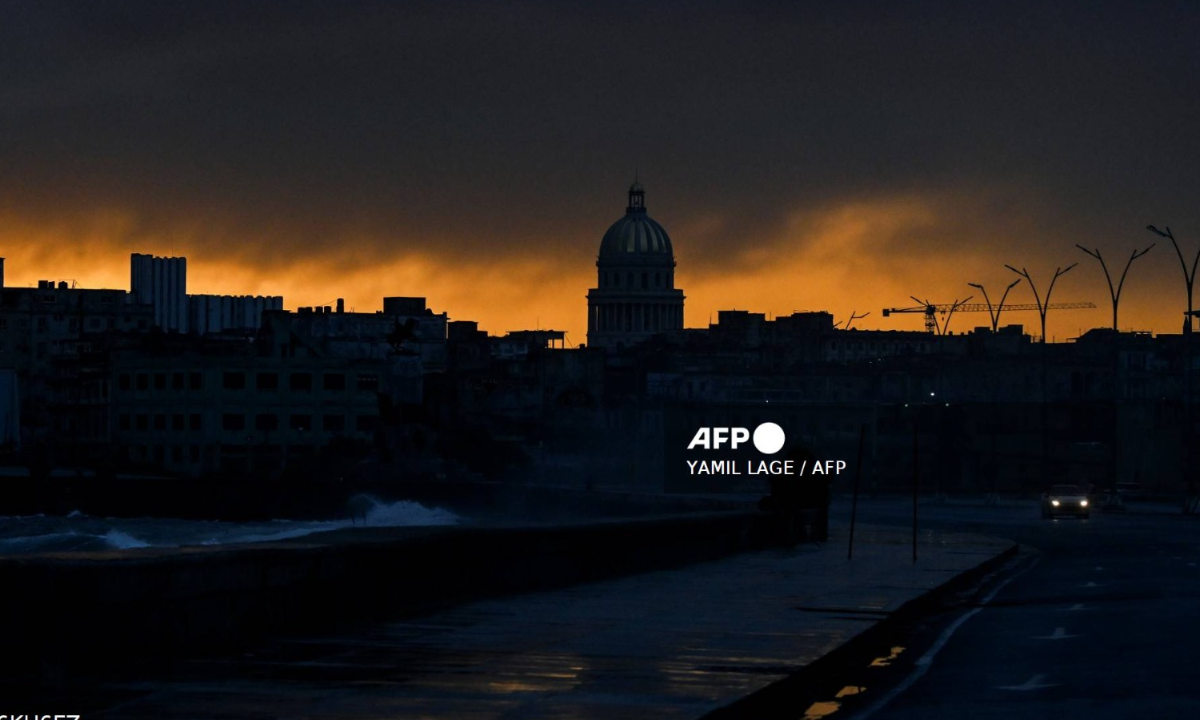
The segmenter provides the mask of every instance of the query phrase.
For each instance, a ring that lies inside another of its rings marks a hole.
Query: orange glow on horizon
[[[331,304],[344,297],[348,311],[376,312],[385,296],[424,296],[434,312],[447,312],[451,320],[474,320],[492,334],[537,327],[567,331],[569,346],[586,342],[586,292],[596,284],[595,251],[605,227],[583,231],[595,240],[570,256],[532,253],[524,248],[539,246],[535,237],[513,247],[523,248],[495,260],[461,252],[397,251],[380,262],[381,238],[368,238],[289,257],[259,245],[253,254],[230,240],[220,247],[193,229],[155,234],[140,228],[130,214],[103,212],[85,220],[38,224],[10,213],[0,213],[0,245],[6,258],[6,286],[29,286],[42,279],[73,282],[82,287],[129,288],[129,252],[188,256],[188,291],[194,294],[283,295],[286,308]],[[983,282],[997,301],[1005,285],[1016,277],[1002,267],[1005,262],[1021,266],[999,232],[959,242],[945,199],[910,196],[847,203],[823,212],[796,212],[773,237],[730,249],[727,259],[697,257],[698,237],[721,235],[730,225],[726,217],[702,214],[690,222],[664,222],[677,250],[677,285],[686,293],[685,324],[705,328],[720,310],[739,309],[775,316],[806,310],[826,310],[843,323],[853,311],[871,315],[854,323],[860,329],[921,330],[920,314],[882,318],[881,308],[914,306],[910,294],[942,303],[980,294],[966,282]],[[1055,287],[1053,302],[1091,300],[1096,310],[1051,311],[1047,333],[1058,342],[1112,322],[1107,290],[1098,265],[1063,241],[1063,247],[1026,263],[1037,282],[1046,283],[1056,265],[1080,264]],[[1186,300],[1170,248],[1161,248],[1132,268],[1122,301],[1120,328],[1178,333]],[[956,314],[950,330],[960,332],[991,324],[986,313]],[[1005,313],[1000,324],[1022,324],[1031,334],[1039,333],[1037,312]],[[1009,295],[1008,304],[1034,302],[1024,282]]]

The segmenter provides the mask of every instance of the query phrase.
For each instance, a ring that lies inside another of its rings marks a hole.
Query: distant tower
[[[671,242],[665,230],[646,213],[644,188],[636,180],[629,190],[626,214],[609,228],[602,241],[597,261],[598,286],[588,291],[588,345],[595,347],[614,347],[634,345],[656,334],[683,329],[684,292],[674,286],[675,261]]]
[[[188,316],[186,286],[186,257],[157,257],[145,254],[133,253],[131,257],[131,292],[138,303],[150,303],[154,304],[155,324],[164,331],[188,332]]]

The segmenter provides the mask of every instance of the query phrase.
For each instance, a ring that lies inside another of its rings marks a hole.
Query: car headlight
[[[1083,507],[1087,507],[1088,505],[1088,500],[1084,499],[1080,501],[1080,505]]]
[[[1061,503],[1057,500],[1051,500],[1051,504],[1056,507],[1058,507],[1060,504]]]

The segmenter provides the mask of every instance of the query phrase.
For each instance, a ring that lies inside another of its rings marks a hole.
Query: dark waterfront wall
[[[98,667],[204,650],[235,650],[269,634],[326,627],[371,616],[412,614],[483,596],[552,587],[701,560],[789,541],[778,517],[752,511],[649,517],[554,526],[499,528],[375,528],[338,531],[280,543],[214,548],[152,549],[105,553],[24,556],[0,559],[0,634],[5,638],[4,671],[29,676],[94,671]]]
[[[0,516],[63,515],[78,511],[95,517],[155,517],[234,521],[281,519],[309,520],[348,519],[348,500],[358,494],[368,494],[382,501],[409,500],[445,508],[470,518],[499,519],[509,524],[514,521],[577,519],[702,510],[721,510],[737,506],[728,501],[619,492],[594,493],[579,489],[503,482],[439,481],[373,482],[298,482],[238,480],[202,480],[171,478],[148,478],[105,480],[90,477],[38,479],[21,477],[0,479]]]

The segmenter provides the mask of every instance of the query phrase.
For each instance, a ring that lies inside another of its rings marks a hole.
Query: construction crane
[[[882,313],[884,317],[901,313],[922,313],[925,318],[925,331],[936,334],[946,334],[950,319],[955,312],[991,312],[989,305],[982,303],[968,303],[971,297],[948,304],[934,304],[910,295],[914,301],[922,304],[914,307],[900,308],[885,308]],[[1096,305],[1090,302],[1051,303],[1044,309],[1094,309]],[[1041,309],[1038,304],[1012,304],[1003,306],[1004,311],[1037,311]],[[944,322],[939,323],[938,315],[944,316]]]

